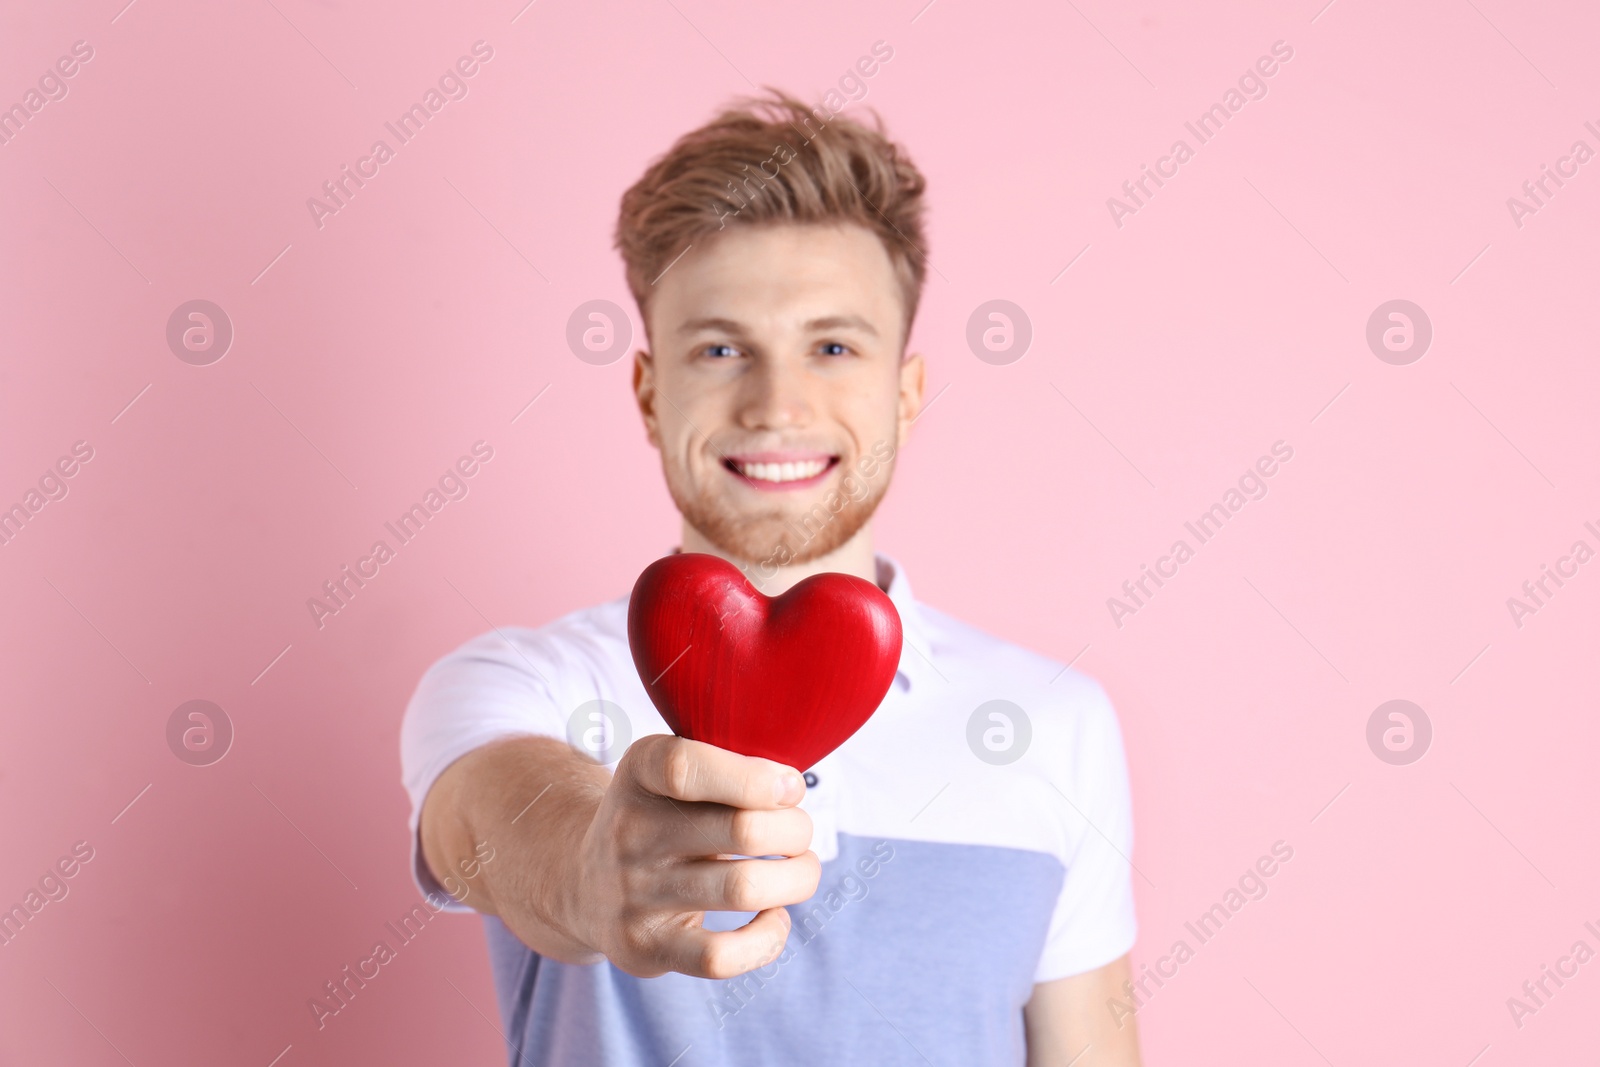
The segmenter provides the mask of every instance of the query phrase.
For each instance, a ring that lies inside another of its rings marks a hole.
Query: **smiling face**
[[[902,357],[905,323],[900,291],[887,251],[875,235],[861,227],[781,224],[729,228],[700,241],[658,281],[646,312],[652,351],[635,356],[634,383],[649,439],[660,451],[668,490],[688,526],[716,548],[770,578],[770,568],[810,562],[837,550],[862,531],[888,486],[897,452],[920,405],[924,378],[921,356]]]

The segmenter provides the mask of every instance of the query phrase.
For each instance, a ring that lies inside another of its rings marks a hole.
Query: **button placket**
[[[800,806],[811,817],[813,825],[812,849],[824,863],[838,855],[838,817],[840,782],[839,765],[831,753],[804,773],[808,787]]]

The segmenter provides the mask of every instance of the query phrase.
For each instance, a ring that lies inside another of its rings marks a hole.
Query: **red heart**
[[[628,636],[634,662],[651,700],[677,735],[806,770],[852,736],[879,706],[895,675],[903,642],[900,618],[890,599],[873,583],[842,573],[823,573],[806,578],[778,597],[763,596],[731,563],[713,555],[689,553],[665,557],[647,567],[636,582],[628,606]]]

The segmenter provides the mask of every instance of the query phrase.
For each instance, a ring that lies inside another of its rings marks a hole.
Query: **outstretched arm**
[[[706,978],[729,978],[767,964],[782,951],[791,925],[785,906],[809,899],[820,878],[820,863],[809,847],[813,828],[808,815],[797,807],[806,790],[795,769],[669,735],[651,735],[633,742],[612,774],[556,738],[518,737],[487,744],[454,762],[433,784],[422,807],[420,829],[423,858],[442,885],[465,885],[464,903],[498,917],[526,944],[539,954],[568,963],[593,963],[605,958],[632,975],[647,977],[675,971]],[[701,925],[706,910],[758,912],[751,922],[737,931],[707,932]],[[492,848],[493,862],[475,863],[484,844]],[[451,872],[475,870],[468,884]],[[734,859],[730,856],[779,856],[784,859]]]

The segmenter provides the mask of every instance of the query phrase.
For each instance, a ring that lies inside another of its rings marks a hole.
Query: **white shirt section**
[[[879,554],[878,570],[902,619],[904,645],[896,679],[874,716],[842,746],[811,768],[817,782],[802,803],[814,822],[813,848],[824,862],[837,855],[837,834],[1024,849],[1054,855],[1066,871],[1034,980],[1040,983],[1095,969],[1127,953],[1137,935],[1131,886],[1132,818],[1125,758],[1116,715],[1104,691],[1093,679],[917,603],[901,566]],[[624,708],[631,737],[670,732],[649,699],[634,667],[626,636],[626,596],[558,619],[540,629],[506,628],[476,638],[437,662],[426,672],[406,710],[401,739],[403,779],[412,803],[413,870],[423,893],[440,891],[417,851],[417,825],[422,802],[433,782],[454,760],[491,740],[529,734],[568,738],[568,720],[583,703],[603,698]]]

